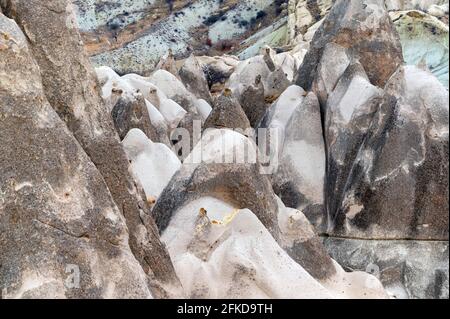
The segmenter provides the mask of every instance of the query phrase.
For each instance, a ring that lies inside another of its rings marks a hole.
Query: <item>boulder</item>
[[[313,37],[310,48],[298,71],[296,83],[306,90],[310,90],[317,75],[317,66],[323,55],[325,46],[330,43],[334,43],[346,48],[351,56],[359,59],[365,70],[372,84],[383,87],[391,76],[403,62],[402,51],[398,35],[386,9],[383,0],[337,0],[322,24]]]
[[[345,48],[334,43],[330,43],[325,45],[324,51],[321,59],[317,67],[317,74],[312,85],[312,90],[316,93],[322,108],[322,114],[326,112],[325,108],[329,94],[333,91],[337,84],[352,60]]]
[[[391,298],[400,299],[449,299],[449,248],[448,241],[380,240],[345,239],[329,237],[324,240],[324,244],[332,257],[347,271],[362,271],[373,275],[380,280]]]
[[[163,190],[167,185],[172,177],[181,166],[181,163],[175,154],[165,144],[153,143],[140,129],[132,129],[127,134],[122,143],[123,146],[130,162],[130,167],[134,177],[142,186],[145,192],[147,201],[150,205],[153,205]]]
[[[195,106],[203,121],[206,121],[212,111],[212,108],[210,104],[206,101],[202,99],[199,99],[195,101]]]
[[[177,77],[179,76],[178,74],[178,70],[176,66],[176,62],[173,53],[171,49],[169,49],[167,53],[160,58],[155,68],[157,70],[163,70],[169,72],[173,75]]]
[[[212,93],[221,92],[224,87],[226,82],[234,71],[240,62],[238,58],[233,56],[224,55],[222,56],[217,56],[213,57],[207,56],[198,56],[197,59],[206,77],[209,88]]]
[[[317,280],[283,250],[250,209],[239,209],[235,206],[212,197],[204,196],[179,208],[162,236],[174,261],[175,268],[190,298],[295,298],[305,299],[316,298],[385,298],[386,294],[378,280],[373,276],[360,272],[347,274],[328,257],[325,258],[335,274],[322,281]],[[315,242],[322,249],[317,252],[314,244],[307,248],[313,242],[308,233],[303,233],[304,238],[298,237],[297,247],[304,247],[304,253],[315,265],[316,274],[322,268],[320,254],[326,253],[320,241]],[[304,226],[297,233],[301,233],[306,230],[303,223],[297,219],[295,221]]]
[[[123,140],[128,132],[132,129],[135,128],[142,130],[151,140],[156,141],[157,137],[156,131],[151,122],[146,104],[145,98],[140,94],[135,94],[130,97],[126,95],[120,97],[112,111],[112,117],[117,131],[121,140]]]
[[[268,47],[264,47],[261,51],[261,54],[252,58],[246,60],[239,63],[234,72],[230,77],[228,81],[228,87],[232,90],[234,95],[239,99],[243,91],[248,87],[249,83],[254,83],[256,78],[260,77],[264,87],[265,99],[267,103],[272,103],[280,96],[291,83],[288,79],[287,75],[283,69],[283,59],[277,59],[275,51]]]
[[[161,236],[174,260],[174,265],[189,298],[290,298],[330,298],[334,296],[312,277],[281,248],[253,212],[247,209],[239,209],[235,206],[211,197],[204,196],[178,208],[170,223]]]
[[[265,128],[269,130],[265,134],[276,134],[276,138],[275,142],[277,144],[272,146],[276,149],[269,150],[276,154],[281,154],[283,145],[284,143],[286,127],[295,109],[302,103],[306,93],[300,86],[292,85],[287,88],[272,106],[268,110],[263,120],[260,125],[260,128]]]
[[[279,205],[278,222],[280,229],[280,246],[287,252],[289,256],[311,275],[311,276],[331,293],[334,298],[372,299],[377,298],[386,298],[388,296],[378,278],[369,273],[366,269],[347,272],[335,261],[331,258],[321,240],[317,235],[315,230],[306,217],[301,211],[290,208],[286,208],[279,198],[278,201]]]
[[[247,208],[253,211],[259,219],[274,237],[278,238],[279,231],[276,221],[277,217],[277,203],[267,176],[260,174],[260,166],[257,162],[257,149],[253,142],[243,135],[228,129],[213,129],[205,132],[201,140],[184,162],[181,168],[172,179],[159,198],[153,210],[153,215],[161,232],[165,230],[176,211],[188,203],[203,196],[212,196],[225,201],[240,209]]]

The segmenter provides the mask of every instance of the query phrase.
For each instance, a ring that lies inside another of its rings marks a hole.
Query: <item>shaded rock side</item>
[[[325,148],[323,136],[319,103],[315,94],[311,92],[304,99],[302,103],[297,106],[292,115],[286,127],[285,139],[280,158],[280,165],[276,173],[271,176],[272,184],[275,192],[282,200],[287,207],[301,209],[312,223],[320,229],[322,224],[326,225],[324,198],[325,160]]]
[[[222,95],[217,98],[214,104],[212,111],[206,121],[205,120],[204,129],[213,128],[219,129],[221,128],[240,129],[245,130],[251,127],[248,119],[245,113],[242,108],[238,102],[232,95],[232,90],[226,89]]]
[[[209,133],[205,133],[200,142],[185,161],[182,167],[174,176],[162,193],[153,210],[153,215],[160,231],[165,230],[177,209],[189,202],[202,196],[212,196],[230,203],[238,208],[250,208],[273,236],[277,239],[279,232],[276,220],[277,206],[273,191],[267,176],[260,174],[260,166],[256,161],[256,151],[251,141],[243,135],[227,129],[209,131]],[[242,156],[246,152],[250,155],[242,161],[238,160],[237,156]]]
[[[141,198],[128,169],[128,161],[117,136],[111,116],[107,111],[100,95],[100,89],[95,74],[85,53],[72,8],[67,0],[52,1],[48,0],[38,1],[9,0],[3,2],[3,10],[16,20],[28,39],[32,53],[40,69],[45,95],[52,106],[81,145],[101,173],[115,201],[125,218],[130,232],[130,247],[148,275],[157,279],[152,285],[162,296],[168,293],[161,290],[157,282],[166,283],[170,286],[177,286],[177,280],[168,255],[158,238],[156,227],[152,222],[146,204]]]
[[[303,61],[297,74],[296,83],[306,90],[310,89],[317,73],[317,66],[322,57],[325,46],[329,43],[335,43],[349,50],[351,56],[358,58],[366,71],[371,83],[382,88],[390,77],[403,62],[402,51],[398,35],[386,9],[383,0],[337,0],[326,18],[313,37],[310,48]]]
[[[448,100],[448,92],[438,80],[428,72],[410,66],[400,68],[388,83],[383,100],[375,115],[367,135],[359,149],[357,157],[347,180],[341,205],[334,211],[329,211],[333,229],[332,233],[344,236],[363,238],[448,240],[448,179],[449,175],[448,164],[448,121],[449,117]]]
[[[115,204],[101,175],[72,135],[48,103],[44,94],[38,67],[28,50],[26,38],[15,23],[0,13],[0,116],[0,143],[2,147],[0,159],[0,289],[2,298],[151,298],[145,274],[129,248],[127,228],[120,211]]]
[[[372,274],[380,280],[392,299],[449,299],[449,248],[448,241],[387,241],[326,238],[324,243],[331,256],[347,271],[363,271]]]

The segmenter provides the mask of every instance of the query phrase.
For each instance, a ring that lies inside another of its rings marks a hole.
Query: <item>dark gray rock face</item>
[[[383,0],[337,0],[323,23],[313,37],[310,48],[297,74],[296,83],[306,90],[310,89],[317,75],[317,66],[323,54],[325,46],[329,43],[335,43],[349,50],[350,55],[360,60],[372,84],[382,87],[403,61],[402,51],[398,35],[390,19]]]
[[[112,119],[103,102],[100,95],[98,82],[84,49],[79,32],[76,26],[75,17],[68,0],[49,1],[49,0],[39,1],[8,0],[3,2],[3,10],[17,21],[28,39],[31,50],[40,70],[45,94],[50,104],[70,130],[101,173],[115,201],[125,218],[130,232],[130,247],[152,282],[152,286],[156,295],[164,296],[168,294],[160,285],[176,286],[178,282],[169,257],[157,234],[156,227],[152,222],[147,204],[142,199],[128,171],[128,161],[117,136]],[[144,224],[143,219],[149,221]]]
[[[362,238],[391,239],[401,239],[448,240],[448,92],[431,73],[412,67],[401,67],[387,84],[383,100],[374,117],[366,136],[359,149],[348,177],[340,177],[336,180],[346,179],[341,203],[327,207],[332,222],[333,234]],[[328,172],[333,172],[339,167],[330,167]]]
[[[365,271],[378,277],[391,297],[402,299],[408,298],[419,299],[449,299],[449,250],[448,241],[387,241],[326,238],[324,243],[332,258],[348,271]]]
[[[148,138],[149,138],[154,142],[164,144],[172,149],[172,145],[169,139],[169,129],[166,124],[162,122],[152,123],[149,114],[145,99],[142,94],[136,93],[131,96],[127,94],[122,94],[116,103],[111,113],[115,128],[119,135],[120,141],[124,139],[126,135],[131,129],[136,128],[144,132]]]
[[[257,76],[254,83],[250,84],[244,89],[239,98],[241,106],[247,117],[250,123],[251,127],[256,128],[261,121],[270,105],[265,102],[265,95],[264,86],[261,80],[261,76]]]
[[[321,228],[321,225],[326,224],[324,200],[325,158],[325,147],[323,137],[319,102],[315,94],[311,92],[307,95],[303,101],[294,111],[286,127],[284,143],[280,159],[280,165],[276,173],[271,176],[272,184],[276,193],[282,200],[286,206],[302,210],[309,219],[316,227]]]
[[[329,43],[325,45],[322,57],[317,67],[316,76],[312,85],[312,89],[317,95],[322,108],[323,113],[325,113],[325,108],[328,97],[334,89],[347,68],[351,62],[351,58],[348,53],[347,49],[335,43]]]
[[[184,63],[179,72],[179,76],[189,92],[193,93],[197,98],[203,99],[212,105],[212,97],[209,88],[207,80],[204,72],[197,59],[194,55],[191,55]]]
[[[61,120],[51,107],[44,94],[39,69],[27,46],[27,40],[16,23],[0,13],[0,130],[0,143],[2,147],[0,159],[0,289],[2,298],[151,298],[145,274],[129,248],[126,224],[99,172]]]
[[[335,219],[335,213],[339,208],[342,203],[345,191],[348,186],[348,177],[355,164],[361,146],[371,126],[375,113],[380,105],[383,92],[382,90],[372,85],[366,75],[364,70],[360,64],[356,62],[349,66],[330,95],[327,102],[325,114],[325,136],[327,148],[327,173],[326,184],[327,203],[328,211],[332,216],[331,220]],[[358,211],[360,206],[356,205],[349,208],[348,214],[351,215]]]
[[[121,96],[113,108],[112,115],[115,127],[121,140],[123,140],[128,132],[133,128],[137,128],[141,130],[153,141],[157,141],[157,135],[149,117],[144,97],[140,94],[135,94],[131,97],[125,96]]]
[[[213,128],[221,128],[240,129],[245,130],[251,127],[250,123],[245,113],[242,108],[237,101],[232,95],[232,93],[230,90],[226,89],[224,93],[216,99],[214,105],[213,109],[211,113],[205,122],[204,129]]]
[[[302,212],[292,208],[285,207],[285,205],[279,202],[279,208],[278,221],[281,231],[281,245],[291,258],[299,264],[315,278],[323,282],[329,280],[335,276],[337,272],[336,266],[327,251],[316,231],[308,219]]]

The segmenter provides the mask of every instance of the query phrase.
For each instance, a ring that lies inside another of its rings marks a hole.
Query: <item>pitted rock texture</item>
[[[158,238],[155,226],[150,216],[150,211],[133,181],[128,169],[128,160],[119,141],[112,119],[100,95],[99,86],[93,69],[84,50],[80,35],[75,22],[75,15],[69,2],[65,0],[51,1],[35,1],[9,0],[2,3],[5,12],[15,19],[22,28],[28,40],[33,55],[39,67],[45,94],[50,104],[64,122],[101,173],[116,203],[124,216],[130,231],[130,247],[153,283],[152,285],[157,294],[166,295],[170,293],[160,286],[167,283],[170,290],[177,285],[177,278],[172,270],[170,258]]]
[[[27,39],[15,23],[0,13],[0,28],[2,35],[0,43],[0,141],[3,150],[0,155],[0,244],[2,248],[0,254],[0,289],[4,294],[1,298],[146,298],[151,297],[145,274],[128,246],[128,235],[125,220],[113,200],[100,173],[52,108],[45,97],[38,66],[27,46]]]

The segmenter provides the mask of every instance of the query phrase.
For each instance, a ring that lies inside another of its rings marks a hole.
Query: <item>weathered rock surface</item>
[[[224,55],[222,56],[217,56],[213,57],[207,56],[201,56],[197,57],[198,61],[204,72],[211,92],[213,93],[222,91],[223,87],[228,79],[235,70],[239,63],[239,59],[234,56]]]
[[[221,128],[240,129],[244,131],[252,127],[246,115],[241,106],[236,99],[232,95],[232,90],[226,89],[222,95],[215,100],[214,107],[211,113],[205,122],[203,129],[214,128]]]
[[[338,208],[342,203],[344,195],[349,184],[349,175],[353,168],[363,142],[372,126],[372,122],[381,102],[383,91],[370,83],[360,63],[353,63],[346,70],[328,99],[325,112],[325,136],[327,152],[327,173],[326,184],[327,208],[333,219]],[[352,219],[362,208],[356,204],[348,208],[347,215]]]
[[[163,190],[167,185],[172,177],[181,166],[181,163],[175,154],[165,144],[153,143],[140,129],[131,129],[128,133],[122,143],[130,163],[131,169],[135,178],[142,186],[145,192],[147,201],[149,204],[153,205]]]
[[[270,145],[271,151],[278,155],[281,154],[285,138],[286,127],[293,113],[299,105],[301,105],[306,94],[306,93],[300,86],[292,85],[285,90],[277,100],[268,110],[260,126],[262,128],[267,128],[268,130],[267,134],[277,135],[273,138],[276,144],[271,146]]]
[[[162,239],[166,244],[173,259],[175,267],[190,298],[241,298],[245,297],[260,298],[332,298],[332,294],[316,281],[279,246],[267,230],[250,210],[240,210],[234,206],[210,197],[202,197],[178,209],[167,229],[163,232]]]
[[[262,49],[261,54],[252,58],[246,60],[239,63],[234,72],[230,77],[228,81],[228,87],[232,90],[234,95],[239,99],[243,92],[247,88],[250,83],[254,83],[256,78],[260,77],[264,87],[265,100],[269,103],[274,102],[285,90],[292,83],[288,79],[286,73],[283,69],[283,61],[285,60],[277,59],[276,53],[271,49],[267,47]]]
[[[317,22],[324,16],[328,13],[331,8],[333,4],[334,0],[316,0],[312,1],[302,0],[289,0],[289,17],[288,26],[289,40],[292,42],[297,41],[299,36],[304,35],[311,26]]]
[[[287,209],[273,194],[267,179],[256,170],[258,164],[227,164],[226,158],[237,161],[233,156],[241,156],[245,148],[252,148],[252,143],[242,135],[230,130],[216,130],[203,138],[164,191],[153,211],[162,232],[162,239],[167,245],[177,271],[188,295],[197,298],[218,298],[223,297],[240,298],[246,296],[265,298],[283,297],[310,298],[313,291],[319,296],[330,298],[374,297],[381,298],[386,296],[380,283],[372,276],[362,273],[346,274],[329,256],[304,215],[295,209]],[[310,287],[307,292],[294,291],[300,286]],[[256,214],[240,207],[252,207]],[[194,158],[203,160],[199,164]]]
[[[324,196],[325,162],[325,148],[321,123],[320,106],[317,97],[311,91],[303,100],[301,104],[297,105],[285,129],[285,136],[280,157],[280,164],[278,169],[271,177],[272,183],[275,193],[279,196],[286,206],[293,208],[301,209],[313,224],[320,229],[322,224],[326,226]]]
[[[307,248],[313,241],[310,234],[301,220],[295,219],[301,229],[296,229],[296,234],[303,234],[298,239],[296,252],[318,262],[317,257],[322,253],[335,274],[322,281],[313,278],[302,266],[297,263],[279,246],[271,235],[254,214],[248,209],[238,209],[233,205],[211,197],[201,197],[178,209],[162,236],[162,240],[166,243],[182,282],[189,296],[195,298],[241,298],[245,297],[258,298],[348,298],[356,297],[383,298],[387,295],[376,278],[364,273],[345,274],[339,266],[334,269],[335,263],[329,258],[320,242],[316,244],[323,250],[319,251]],[[316,273],[321,271],[315,268]],[[299,251],[303,249],[303,254]]]
[[[266,113],[267,109],[270,105],[265,102],[264,86],[261,80],[261,76],[257,76],[254,83],[249,84],[243,91],[240,96],[240,104],[248,119],[250,123],[251,127],[256,128]]]
[[[226,129],[215,129],[205,134],[167,186],[162,193],[153,210],[153,215],[160,231],[165,231],[174,213],[184,205],[203,196],[213,196],[229,203],[240,209],[246,208],[251,209],[273,236],[278,239],[279,228],[276,222],[277,204],[268,178],[260,173],[260,166],[257,162],[257,151],[253,142],[242,134]]]
[[[348,53],[347,49],[334,43],[330,43],[325,45],[324,51],[321,59],[317,67],[317,74],[312,85],[312,89],[317,95],[322,108],[322,114],[326,112],[325,108],[329,94],[333,91],[340,79],[351,62],[351,58]]]
[[[209,88],[207,80],[204,72],[197,59],[193,54],[187,59],[186,59],[183,65],[180,69],[179,74],[188,91],[192,92],[197,98],[202,99],[208,102],[208,103],[212,103],[212,97]]]
[[[347,180],[341,204],[336,206],[335,210],[330,207],[329,214],[333,221],[334,233],[348,236],[363,238],[448,240],[448,97],[448,92],[437,79],[427,72],[413,67],[405,67],[399,69],[389,82],[382,102],[375,115],[368,133],[360,147],[357,156]]]
[[[157,134],[151,122],[148,112],[145,99],[141,94],[136,94],[131,97],[124,96],[120,97],[112,111],[112,116],[117,131],[121,140],[123,140],[128,132],[132,129],[135,128],[142,130],[153,141],[157,140]]]
[[[99,172],[50,105],[45,97],[38,66],[27,48],[27,39],[15,23],[0,13],[0,137],[2,148],[0,155],[0,265],[0,290],[3,298],[149,298],[151,294],[148,288],[146,275],[129,248],[126,224]]]
[[[398,35],[388,13],[385,9],[383,0],[338,0],[334,5],[314,36],[309,50],[298,72],[296,82],[300,86],[307,90],[311,88],[313,82],[317,75],[317,66],[323,54],[325,47],[328,43],[334,43],[348,49],[351,56],[357,57],[363,66],[370,80],[374,85],[383,86],[403,61],[402,51]]]
[[[404,11],[392,13],[391,16],[399,33],[402,45],[405,62],[409,65],[416,65],[421,64],[426,65],[435,76],[448,88],[449,84],[449,26],[437,18],[429,14],[413,10],[415,11]]]
[[[416,299],[449,299],[449,248],[448,241],[386,241],[333,238],[325,238],[324,243],[331,256],[348,271],[364,271],[372,274],[380,280],[391,298],[405,299],[409,298]]]
[[[22,28],[29,42],[31,50],[40,70],[45,94],[50,104],[70,130],[103,176],[114,200],[125,217],[130,234],[130,247],[152,282],[152,287],[156,295],[166,296],[173,293],[165,290],[174,290],[178,283],[170,259],[159,239],[145,202],[141,198],[128,171],[128,161],[119,140],[111,117],[100,95],[98,81],[83,48],[81,38],[76,25],[74,13],[67,0],[49,1],[37,1],[10,0],[2,2],[4,11],[15,19]],[[160,285],[166,285],[166,289]],[[146,218],[147,222],[142,221]]]

